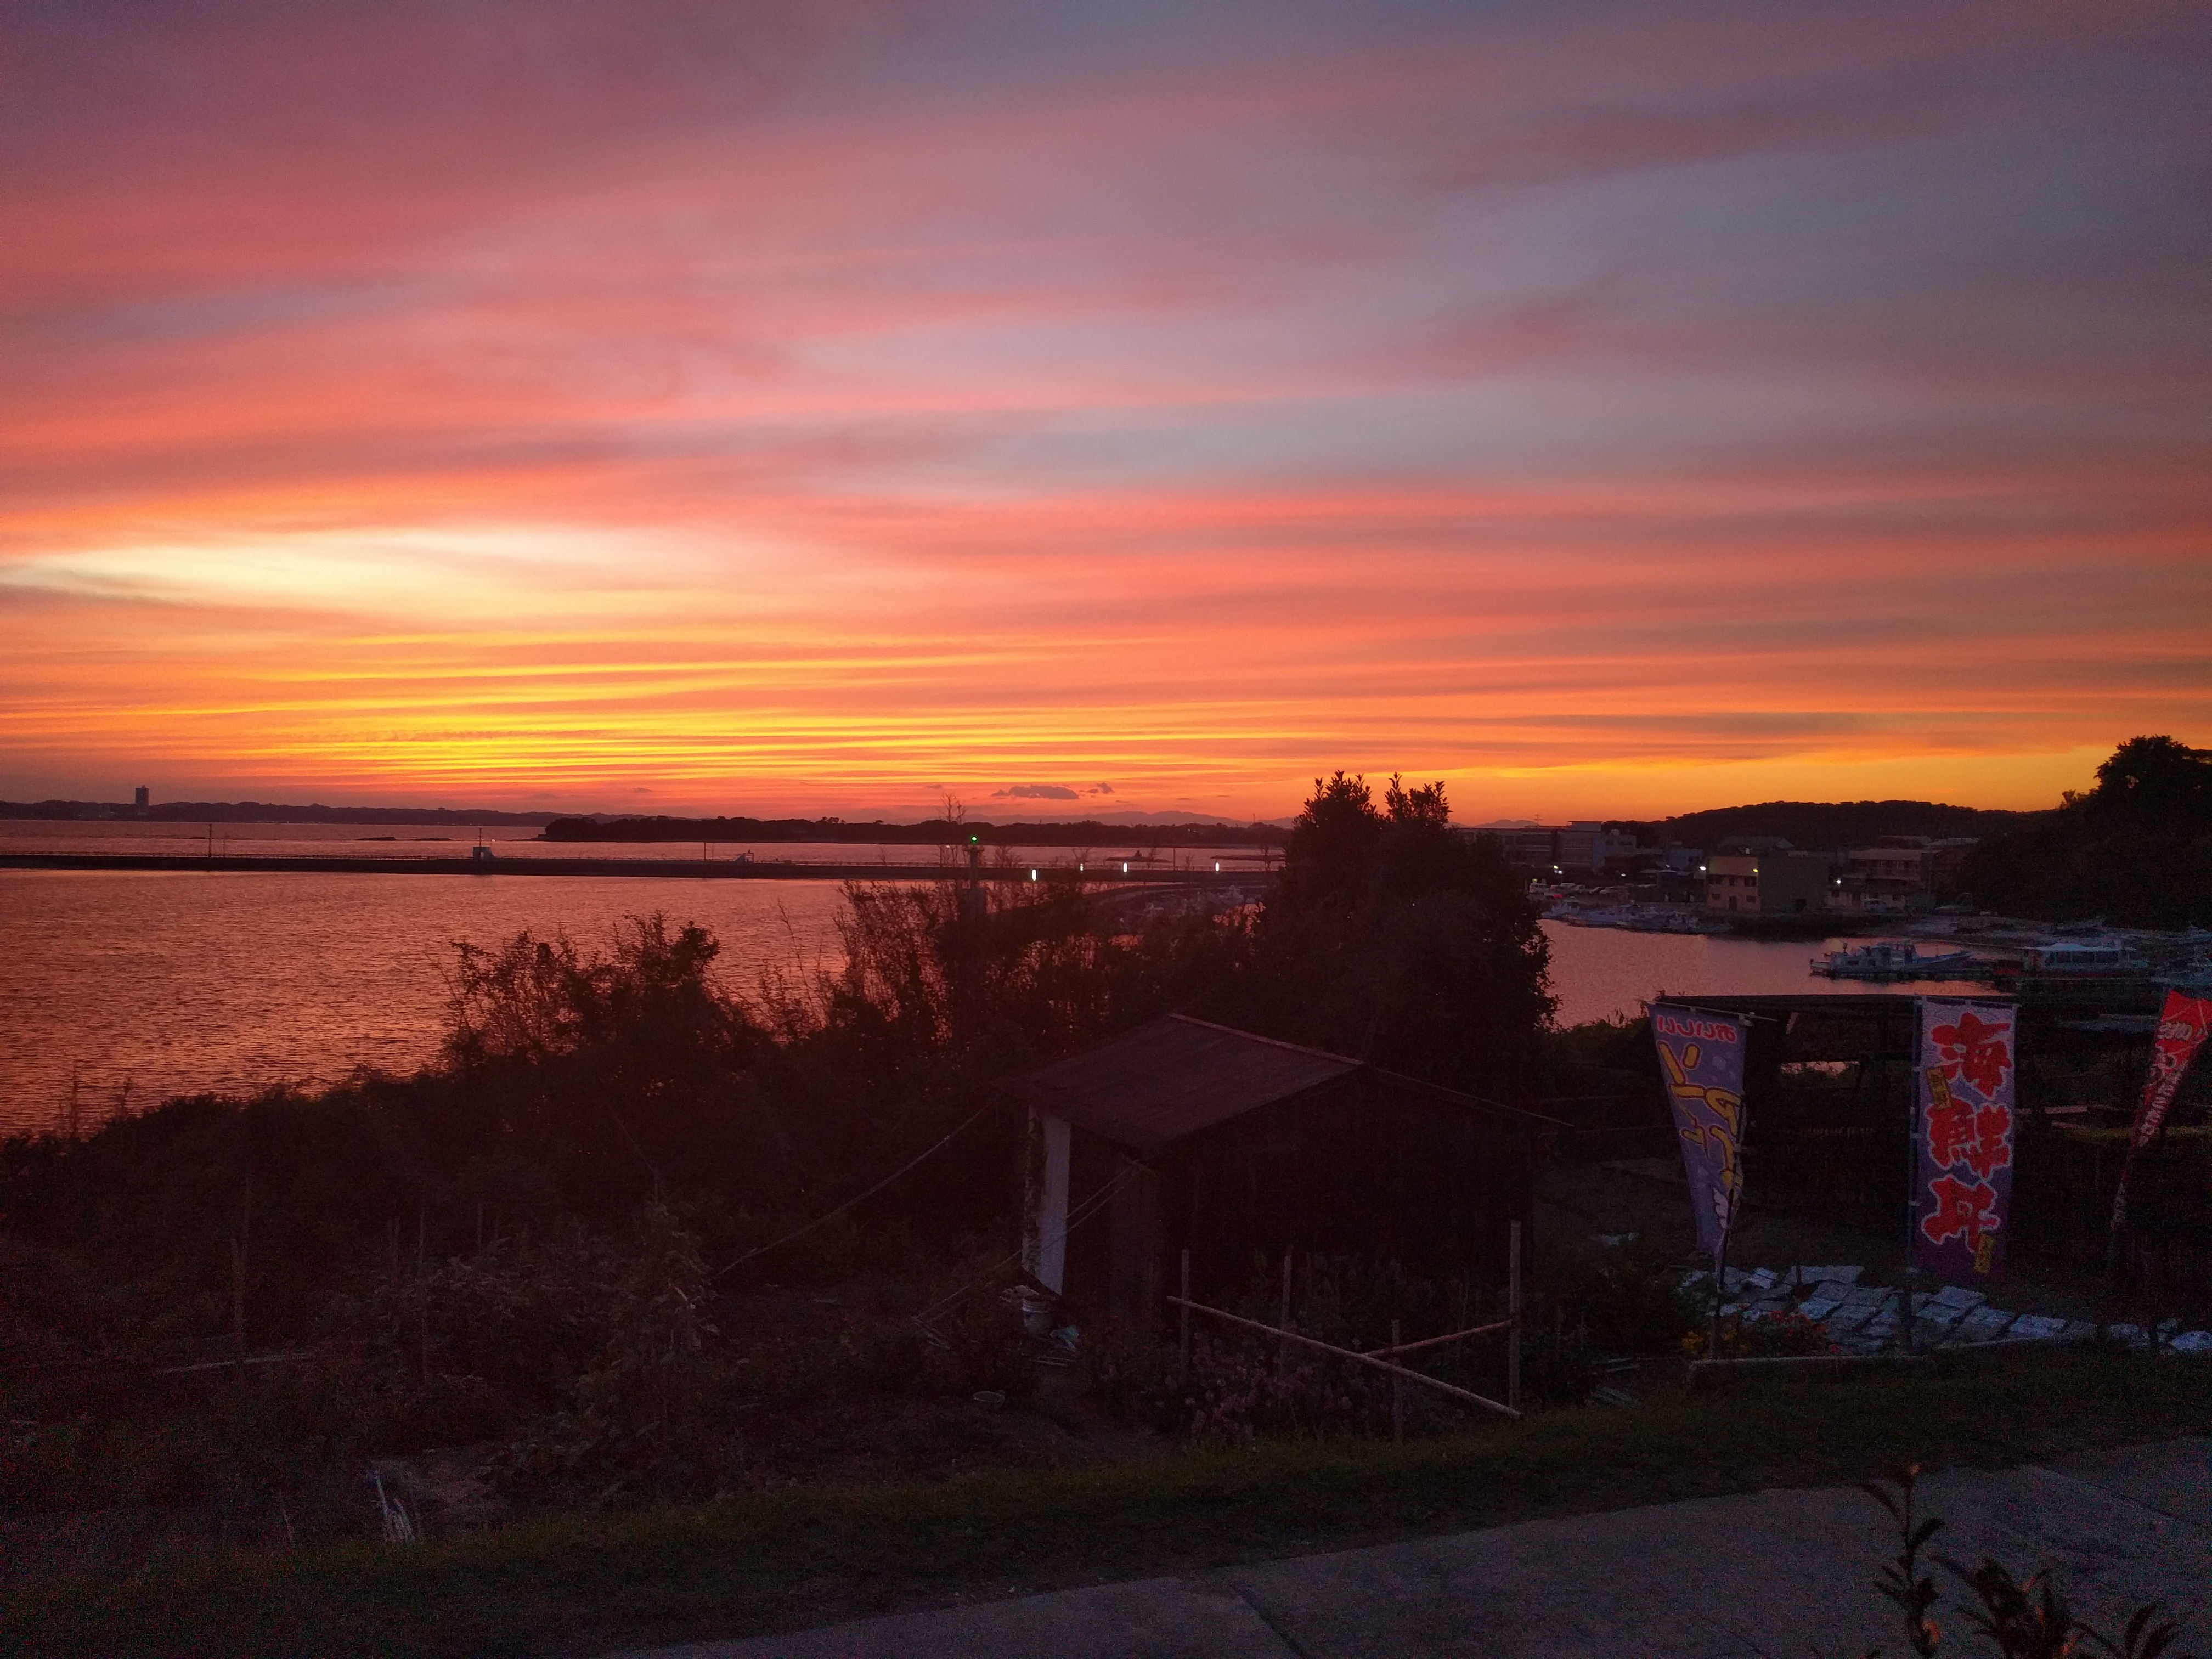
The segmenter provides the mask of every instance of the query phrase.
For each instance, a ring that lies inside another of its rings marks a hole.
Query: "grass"
[[[1279,1443],[1059,1472],[995,1472],[929,1484],[799,1487],[696,1506],[537,1520],[400,1549],[361,1544],[298,1550],[203,1552],[118,1576],[75,1577],[18,1589],[0,1608],[0,1648],[44,1654],[587,1654],[647,1642],[750,1634],[975,1595],[1190,1570],[1399,1536],[1775,1486],[1832,1483],[1881,1474],[1901,1462],[2000,1466],[2084,1448],[2212,1431],[2212,1365],[2118,1355],[2037,1353],[1923,1376],[1741,1382],[1722,1393],[1663,1395],[1622,1409],[1565,1412],[1401,1446],[1368,1442]]]

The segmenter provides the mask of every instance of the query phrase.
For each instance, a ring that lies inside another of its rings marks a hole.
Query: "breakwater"
[[[1267,884],[1273,876],[1249,870],[1194,870],[1103,861],[1079,873],[1066,865],[981,866],[872,862],[815,863],[786,860],[545,858],[501,854],[491,859],[441,856],[415,858],[234,854],[186,855],[0,853],[0,869],[100,872],[143,871],[466,876],[576,876],[788,881],[1022,881],[1069,878],[1120,886],[1232,887]]]

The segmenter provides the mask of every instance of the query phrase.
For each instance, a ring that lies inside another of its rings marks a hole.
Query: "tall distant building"
[[[143,819],[149,816],[150,803],[150,791],[149,787],[142,785],[136,787],[134,799],[135,816]]]

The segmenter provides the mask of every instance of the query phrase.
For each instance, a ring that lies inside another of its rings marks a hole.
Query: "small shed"
[[[1354,1059],[1175,1015],[1005,1082],[1005,1090],[1028,1109],[1024,1262],[1030,1277],[1076,1310],[1144,1320],[1158,1314],[1179,1252],[1188,1247],[1200,1295],[1244,1282],[1256,1258],[1273,1261],[1286,1250],[1399,1264],[1409,1273],[1503,1283],[1510,1222],[1530,1235],[1536,1175],[1562,1123],[1388,1072]]]

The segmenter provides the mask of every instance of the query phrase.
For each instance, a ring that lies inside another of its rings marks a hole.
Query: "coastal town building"
[[[1852,850],[1830,896],[1831,908],[1841,913],[1867,915],[1904,915],[1927,912],[1958,891],[1960,872],[1975,838],[1896,836],[1881,837],[1874,846]]]
[[[1498,839],[1509,863],[1522,872],[1536,876],[1556,875],[1584,876],[1603,872],[1618,866],[1638,850],[1634,835],[1598,821],[1575,821],[1564,825],[1510,824],[1486,825],[1463,829],[1459,832],[1468,836],[1486,836]]]
[[[1827,909],[1832,882],[1829,860],[1822,854],[1786,849],[1786,842],[1782,849],[1714,854],[1707,861],[1705,911],[1708,916],[1734,919],[1774,919],[1820,913]]]

